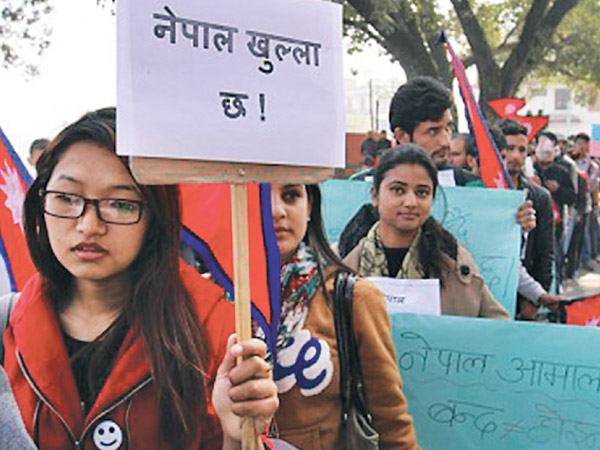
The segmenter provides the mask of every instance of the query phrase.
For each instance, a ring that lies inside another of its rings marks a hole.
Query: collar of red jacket
[[[143,381],[150,375],[150,366],[141,339],[137,338],[132,329],[128,332],[120,349],[113,368],[87,417],[83,417],[79,397],[54,308],[42,293],[40,276],[36,275],[26,285],[11,317],[11,321],[17,350],[24,363],[24,367],[40,392],[62,417],[75,433],[80,433],[90,420],[109,407]]]

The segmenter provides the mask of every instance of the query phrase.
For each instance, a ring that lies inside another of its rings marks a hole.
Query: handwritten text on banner
[[[579,327],[445,316],[439,317],[408,314],[392,315],[394,341],[397,349],[397,360],[404,382],[404,388],[409,404],[409,412],[413,415],[420,445],[427,450],[567,450],[600,449],[600,361],[596,355],[600,342],[600,334],[596,328]]]

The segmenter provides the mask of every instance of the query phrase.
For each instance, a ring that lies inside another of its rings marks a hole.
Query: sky
[[[87,111],[116,104],[116,20],[109,10],[96,6],[95,0],[52,0],[55,9],[47,19],[53,26],[50,46],[39,60],[40,75],[28,80],[22,70],[0,68],[0,126],[24,161],[28,155],[29,144],[35,139],[43,137],[51,138],[66,125],[72,122]]]
[[[5,69],[0,67],[0,126],[24,162],[28,155],[29,146],[33,140],[41,137],[52,138],[64,127],[88,111],[116,104],[116,17],[106,8],[97,7],[95,0],[51,0],[55,10],[45,19],[52,25],[51,45],[37,61],[40,73],[37,77],[28,79],[20,68]],[[375,46],[370,46],[362,53],[351,56],[345,55],[344,63],[346,76],[364,82],[371,78],[387,79],[393,78],[403,82],[403,74],[399,65],[393,64]]]

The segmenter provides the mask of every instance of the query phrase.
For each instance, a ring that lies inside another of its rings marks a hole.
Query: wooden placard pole
[[[236,333],[239,341],[252,338],[250,304],[249,243],[246,183],[263,182],[285,184],[293,183],[304,184],[316,183],[332,177],[334,172],[333,168],[262,165],[246,163],[233,163],[191,160],[133,157],[130,161],[130,168],[136,181],[141,184],[207,183],[224,182],[231,183],[231,189],[234,277]],[[252,417],[246,417],[242,424],[242,450],[257,450],[262,447]]]
[[[240,183],[231,183],[232,224],[233,259],[234,269],[235,310],[236,332],[238,341],[243,341],[252,338],[251,321],[250,294],[249,253],[248,222],[246,184]],[[258,450],[260,445],[259,438],[253,417],[244,417],[242,424],[242,450]],[[242,361],[238,359],[238,364]]]

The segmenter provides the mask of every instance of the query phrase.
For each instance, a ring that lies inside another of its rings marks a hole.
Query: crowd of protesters
[[[598,245],[600,238],[598,226],[599,172],[600,162],[590,155],[590,136],[585,133],[558,138],[552,131],[543,131],[530,141],[526,127],[512,120],[503,120],[493,129],[496,145],[516,189],[527,189],[527,195],[533,202],[536,213],[536,227],[526,238],[523,265],[527,272],[537,283],[529,283],[530,289],[520,287],[519,294],[520,317],[526,319],[555,319],[551,311],[537,309],[544,304],[548,305],[561,300],[553,292],[559,293],[572,284],[575,278],[587,271],[594,271],[600,255]],[[473,166],[459,165],[461,160],[455,158],[451,163],[457,167],[477,173],[477,163]],[[471,138],[470,147],[477,156],[476,146]],[[454,136],[452,146],[456,146],[454,142],[463,138]]]
[[[595,161],[590,154],[590,136],[584,133],[560,137],[546,129],[531,140],[527,128],[516,121],[505,119],[489,124],[490,132],[514,189],[526,190],[526,201],[517,212],[517,220],[523,226],[521,265],[519,272],[518,297],[516,318],[525,320],[558,321],[556,307],[562,298],[560,294],[581,274],[595,269],[599,258],[599,241],[598,212],[600,161]],[[452,101],[449,91],[437,80],[427,77],[417,77],[400,86],[390,105],[390,124],[396,145],[411,142],[425,151],[437,167],[440,185],[483,186],[479,171],[479,154],[474,137],[470,134],[453,132],[451,113]],[[367,242],[369,231],[381,216],[374,203],[363,206],[343,230],[337,249],[343,258]],[[376,145],[371,138],[363,147],[369,146],[368,161],[381,161],[390,150],[384,145]],[[372,163],[360,173],[363,179],[369,174],[377,174],[377,166]],[[389,256],[395,249],[384,247]]]
[[[281,316],[277,329],[279,357],[272,370],[261,332],[255,325],[254,338],[234,345],[232,309],[221,289],[179,261],[180,212],[177,186],[141,186],[134,179],[124,160],[115,154],[116,110],[109,108],[91,112],[66,128],[51,143],[35,141],[29,161],[39,172],[25,199],[25,229],[29,249],[38,272],[25,287],[4,333],[5,360],[0,375],[0,393],[6,397],[2,423],[11,425],[0,436],[1,448],[121,448],[193,448],[236,449],[241,447],[241,417],[254,416],[261,430],[276,423],[279,436],[301,448],[342,448],[343,423],[340,370],[340,345],[330,299],[337,296],[339,278],[357,280],[349,292],[356,321],[352,324],[372,425],[379,436],[379,449],[417,449],[417,439],[403,392],[389,320],[382,294],[362,277],[437,278],[441,282],[441,314],[508,319],[511,314],[494,298],[468,251],[431,215],[432,199],[440,186],[482,186],[477,145],[469,134],[452,134],[452,93],[434,78],[416,77],[398,88],[390,107],[390,125],[395,143],[384,138],[367,140],[361,148],[366,164],[359,177],[373,181],[372,202],[363,206],[345,227],[334,253],[323,233],[319,185],[274,185],[271,192],[272,214],[281,260]],[[491,126],[491,133],[514,189],[526,190],[526,199],[513,214],[523,230],[517,319],[554,321],[561,288],[583,270],[592,270],[599,254],[598,201],[600,165],[589,154],[590,137],[583,133],[562,139],[547,130],[531,142],[526,127],[507,119]],[[315,358],[304,359],[308,341],[315,349]],[[106,445],[104,433],[115,433],[114,444]],[[325,374],[308,381],[308,369]],[[235,368],[234,358],[247,357]]]

